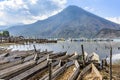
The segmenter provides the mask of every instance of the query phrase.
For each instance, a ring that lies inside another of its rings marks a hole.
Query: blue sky
[[[120,0],[0,0],[0,26],[11,26],[21,24],[30,24],[36,22],[38,20],[43,20],[51,16],[56,14],[61,11],[66,7],[70,5],[75,5],[80,7],[90,12],[107,19],[115,22],[120,24],[120,9],[119,11],[120,5]]]
[[[120,15],[120,0],[68,0],[67,6],[68,5],[76,5],[85,9],[100,16],[105,17],[119,17]]]

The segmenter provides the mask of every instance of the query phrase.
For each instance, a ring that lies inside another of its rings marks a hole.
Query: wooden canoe
[[[82,70],[82,71],[78,77],[77,80],[102,80],[102,76],[98,70],[92,62],[91,64],[90,64]]]
[[[74,72],[72,74],[68,79],[69,80],[76,80],[76,77],[77,79],[79,72],[80,74],[80,66],[77,60],[75,60],[74,63],[76,67]]]
[[[30,61],[22,64],[16,65],[17,66],[7,68],[0,71],[0,78],[4,79],[4,78],[13,74],[21,70],[33,65],[37,62],[34,61],[32,60]]]

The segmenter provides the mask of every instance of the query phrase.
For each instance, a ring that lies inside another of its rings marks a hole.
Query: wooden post
[[[81,45],[82,52],[83,60],[83,66],[85,66],[85,60],[84,49],[83,45]]]
[[[104,60],[102,60],[102,70],[104,65]]]
[[[2,44],[2,38],[1,36],[0,41]]]
[[[35,53],[36,52],[37,52],[35,45],[33,45]]]
[[[34,55],[34,59],[36,62],[39,58],[39,55],[35,46],[36,45],[33,45],[35,53],[34,52],[35,57]]]
[[[110,49],[110,80],[112,80],[112,46]]]
[[[49,80],[52,80],[52,76],[51,78],[52,75],[51,66],[51,61],[48,61],[48,65],[49,73]]]

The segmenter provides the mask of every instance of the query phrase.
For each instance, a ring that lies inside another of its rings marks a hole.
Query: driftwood
[[[21,64],[11,67],[4,69],[0,71],[0,78],[4,78],[3,79],[8,76],[13,75],[11,74],[16,73],[21,70],[26,68],[35,64],[35,61],[31,60],[33,61],[31,61]]]

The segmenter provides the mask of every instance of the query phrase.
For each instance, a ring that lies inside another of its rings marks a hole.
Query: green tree
[[[0,36],[2,36],[2,33],[0,31]]]
[[[9,31],[3,31],[3,36],[5,37],[9,37],[10,36]]]

